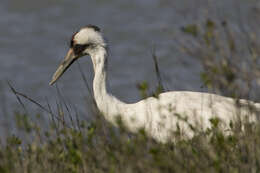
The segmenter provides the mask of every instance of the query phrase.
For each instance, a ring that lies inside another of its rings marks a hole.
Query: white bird
[[[218,118],[221,122],[221,128],[225,131],[230,129],[230,123],[234,121],[236,118],[249,120],[250,122],[254,122],[257,120],[257,116],[256,112],[249,109],[249,104],[259,110],[260,110],[260,104],[245,100],[237,100],[230,98],[208,93],[193,92],[187,91],[176,91],[166,92],[159,95],[158,98],[151,97],[132,104],[126,104],[107,92],[106,86],[107,64],[108,55],[107,50],[107,45],[98,26],[89,25],[82,28],[72,36],[70,47],[68,52],[65,58],[58,68],[54,75],[50,84],[51,85],[57,81],[60,77],[69,67],[74,61],[83,56],[88,55],[91,57],[95,72],[94,76],[93,87],[94,97],[98,108],[105,118],[108,121],[117,126],[117,119],[119,115],[126,128],[127,127],[130,132],[138,132],[142,127],[148,135],[158,141],[163,143],[173,139],[172,131],[180,130],[188,137],[192,137],[194,133],[191,127],[200,126],[202,130],[211,127],[211,119]],[[240,106],[238,107],[238,101]]]

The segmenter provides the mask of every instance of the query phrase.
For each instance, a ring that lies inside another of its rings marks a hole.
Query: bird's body
[[[59,67],[53,77],[51,84],[53,84],[74,61],[78,58],[85,55],[90,55],[92,60],[95,74],[93,84],[94,97],[96,101],[99,110],[104,115],[105,119],[115,125],[117,125],[117,117],[119,116],[126,127],[132,132],[136,132],[140,129],[143,128],[148,135],[161,142],[166,142],[172,135],[173,131],[180,130],[189,137],[192,137],[193,133],[192,127],[200,126],[203,130],[211,126],[210,119],[217,118],[221,120],[221,127],[225,132],[229,127],[229,123],[237,118],[245,119],[246,117],[251,122],[255,122],[257,119],[256,112],[250,110],[248,105],[252,106],[259,110],[260,110],[260,104],[245,100],[237,100],[213,94],[196,92],[182,91],[178,91],[166,92],[159,95],[158,98],[151,97],[132,104],[128,104],[121,101],[107,92],[106,87],[106,71],[108,54],[107,53],[106,45],[98,27],[89,25],[81,30],[72,37],[71,47],[65,59]]]

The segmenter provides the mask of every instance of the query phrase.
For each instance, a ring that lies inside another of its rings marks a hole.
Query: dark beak
[[[75,55],[73,50],[74,49],[70,48],[65,58],[61,64],[60,64],[58,68],[54,74],[50,83],[49,84],[51,85],[55,83],[62,75],[70,66],[70,65],[79,57]]]

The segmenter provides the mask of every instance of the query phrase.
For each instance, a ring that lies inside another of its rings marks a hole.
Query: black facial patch
[[[73,50],[75,54],[76,55],[80,55],[86,48],[90,46],[90,44],[76,44],[74,45],[73,46]]]
[[[85,27],[90,28],[91,28],[98,32],[102,31],[101,30],[100,28],[94,25],[93,25],[90,24]]]
[[[74,44],[74,38],[77,33],[74,33],[72,36],[70,43],[70,48],[72,48]]]

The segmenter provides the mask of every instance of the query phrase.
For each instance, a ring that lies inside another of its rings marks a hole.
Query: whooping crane
[[[101,31],[97,26],[89,25],[82,28],[76,33],[72,37],[69,50],[66,56],[54,74],[50,84],[51,85],[56,82],[75,60],[83,56],[88,55],[91,57],[95,73],[94,76],[93,87],[94,97],[98,108],[105,118],[108,121],[117,126],[116,120],[119,115],[125,126],[132,132],[137,132],[141,127],[145,130],[147,134],[156,140],[163,143],[167,141],[169,137],[172,137],[172,132],[180,128],[188,137],[192,137],[193,132],[188,124],[195,126],[200,124],[203,129],[211,127],[210,119],[217,117],[222,121],[221,127],[224,131],[229,129],[229,123],[235,119],[238,114],[241,119],[247,117],[251,123],[257,120],[256,113],[252,113],[246,105],[250,104],[255,108],[260,110],[260,104],[245,100],[238,100],[242,106],[238,109],[235,99],[213,94],[187,91],[176,91],[166,92],[159,95],[158,98],[151,97],[132,104],[126,104],[107,92],[106,87],[107,61],[108,57],[107,49],[107,45],[103,38]],[[187,120],[187,124],[183,119],[183,118]]]

